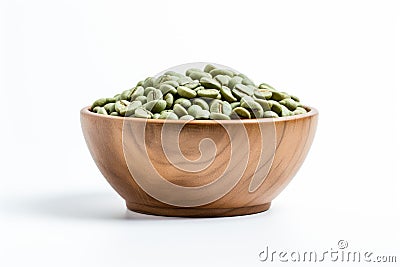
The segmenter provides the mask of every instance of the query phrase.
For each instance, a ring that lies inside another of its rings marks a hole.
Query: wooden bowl
[[[230,120],[226,121],[198,120],[188,122],[182,121],[128,118],[100,115],[89,111],[89,106],[80,111],[82,129],[89,150],[100,171],[111,185],[125,200],[128,209],[142,213],[167,216],[200,217],[232,216],[258,213],[269,209],[271,202],[285,187],[297,172],[309,151],[317,127],[318,113],[315,108],[307,108],[308,114],[272,119]]]

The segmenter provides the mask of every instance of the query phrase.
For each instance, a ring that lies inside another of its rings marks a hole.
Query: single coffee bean
[[[209,105],[204,99],[198,98],[194,98],[192,101],[193,105],[197,105],[201,107],[204,110],[209,110]]]
[[[198,112],[197,113],[195,117],[194,115],[195,119],[209,119],[210,115],[210,112],[207,110],[201,110]]]
[[[134,117],[139,118],[150,119],[152,117],[152,113],[147,110],[143,108],[137,108],[134,113]]]
[[[237,101],[237,98],[234,96],[233,95],[231,90],[227,87],[226,86],[222,86],[220,90],[220,93],[225,100],[229,102],[233,102]]]
[[[233,77],[234,75],[235,74],[231,71],[226,69],[214,69],[210,71],[211,76],[214,77],[218,75],[226,75],[230,77]]]
[[[229,120],[231,119],[230,116],[220,113],[216,113],[212,112],[210,114],[210,119],[217,120]]]
[[[105,108],[103,107],[99,107],[99,109],[97,111],[98,114],[107,115],[108,115],[108,114]]]
[[[135,101],[139,101],[143,104],[145,104],[147,101],[147,97],[143,95],[141,96],[137,96],[135,99]]]
[[[216,89],[201,89],[203,90],[198,90],[197,92],[197,96],[202,97],[213,98],[217,98],[219,94],[219,91]]]
[[[237,107],[232,110],[231,118],[233,116],[235,119],[238,115],[239,117],[240,118],[251,119],[251,113],[246,109],[242,107]]]
[[[164,96],[164,100],[166,101],[166,107],[167,109],[171,108],[174,102],[174,97],[172,93],[168,93]]]
[[[194,120],[195,118],[193,116],[189,115],[185,115],[181,117],[180,116],[179,120]]]
[[[181,117],[185,115],[188,115],[188,112],[184,107],[179,104],[175,104],[173,108],[174,113],[179,117]]]
[[[221,85],[226,86],[227,86],[231,78],[229,76],[225,75],[218,75],[213,78],[221,84]],[[218,87],[217,89],[219,89]]]
[[[109,112],[109,114],[115,111],[115,103],[109,103],[105,105],[104,106],[104,107],[108,114]]]
[[[147,95],[147,102],[151,102],[150,101],[163,99],[163,94],[161,90],[157,89],[156,89],[152,91]]]
[[[285,106],[290,110],[293,111],[297,108],[298,104],[299,103],[294,100],[290,98],[286,98],[278,102],[281,104]]]
[[[209,73],[204,72],[200,71],[202,72],[196,72],[194,71],[190,73],[189,77],[194,80],[199,80],[204,77],[212,78],[211,74]]]
[[[236,84],[232,92],[234,96],[240,99],[241,98],[247,95],[248,96],[252,96],[254,92],[251,88],[245,85],[241,84]]]
[[[129,117],[133,115],[136,109],[142,106],[142,102],[140,101],[134,101],[130,103],[127,107],[124,115],[127,117]]]
[[[159,113],[165,109],[166,107],[166,101],[164,100],[156,99],[158,100],[154,100],[150,101],[143,105],[143,107],[147,110],[152,112]]]
[[[197,114],[201,111],[203,110],[201,106],[195,104],[191,106],[188,109],[188,114],[196,118]]]
[[[132,100],[130,101],[137,100],[135,99],[139,96],[143,96],[144,94],[144,88],[141,86],[139,86],[135,88],[132,93],[131,96],[130,100]]]
[[[188,88],[188,87],[183,86],[179,86],[177,89],[178,94],[183,97],[188,98],[193,98],[197,95],[196,91],[193,90]]]
[[[254,90],[254,96],[259,99],[270,99],[272,96],[272,92],[266,89],[258,89]]]
[[[213,113],[221,113],[229,116],[230,115],[232,111],[232,107],[231,106],[228,102],[219,100],[216,100],[212,102],[210,106],[210,112]]]
[[[216,67],[210,64],[207,64],[204,68],[204,72],[207,72],[208,73],[213,70],[217,68]]]
[[[206,77],[202,77],[200,80],[201,85],[205,87],[205,88],[214,89],[219,89],[221,88],[221,84],[216,80],[211,78]]]
[[[164,96],[165,95],[169,93],[176,94],[177,92],[177,90],[173,85],[164,83],[160,85],[160,89]]]
[[[234,88],[236,84],[242,84],[243,78],[239,76],[235,76],[229,80],[228,85],[229,88],[232,89]]]
[[[265,111],[263,115],[264,118],[279,118],[278,114],[277,114],[273,111],[267,110],[269,111]]]
[[[185,109],[189,108],[192,104],[190,100],[183,98],[177,98],[179,99],[175,100],[174,104],[179,104],[185,108]]]

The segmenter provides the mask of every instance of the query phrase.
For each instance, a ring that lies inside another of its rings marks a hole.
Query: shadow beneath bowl
[[[127,210],[125,206],[125,202],[117,195],[105,193],[74,193],[76,194],[52,195],[39,195],[6,199],[2,205],[2,210],[8,212],[18,215],[24,216],[38,216],[62,219],[93,220],[117,220],[121,221],[128,220],[175,220],[184,218],[165,217],[148,215],[138,213]]]
[[[229,218],[236,220],[241,220],[263,216],[266,212],[250,215],[231,217],[207,218],[199,218],[167,217],[143,214],[131,211],[126,208],[125,203],[118,195],[107,193],[93,193],[79,193],[59,195],[36,195],[32,196],[8,198],[1,201],[1,210],[6,212],[25,217],[28,216],[36,216],[67,220],[65,219],[76,220],[88,220],[129,221],[141,221],[145,220],[150,221],[197,220],[195,221],[210,220],[225,220]]]

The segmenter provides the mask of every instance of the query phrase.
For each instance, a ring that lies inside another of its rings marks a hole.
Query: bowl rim
[[[177,120],[155,119],[149,119],[129,117],[112,116],[108,115],[98,114],[90,111],[91,106],[87,106],[82,108],[80,112],[81,115],[100,118],[107,120],[119,120],[138,121],[155,124],[166,124],[164,123],[173,124],[196,124],[200,125],[231,124],[252,124],[256,123],[279,122],[283,122],[304,119],[310,117],[317,116],[319,113],[317,109],[310,106],[303,106],[308,112],[304,114],[294,115],[285,117],[273,118],[260,118],[246,119],[224,120],[190,120],[192,121],[184,120]]]

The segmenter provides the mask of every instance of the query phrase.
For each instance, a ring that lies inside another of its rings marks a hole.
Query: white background
[[[1,1],[0,70],[1,105],[0,156],[0,266],[199,266],[210,265],[265,266],[272,263],[258,261],[258,254],[268,245],[270,249],[292,251],[323,251],[337,248],[337,240],[347,240],[352,251],[371,251],[378,255],[396,255],[400,262],[399,169],[399,72],[399,22],[394,19],[399,10],[394,1],[85,1]],[[126,211],[123,200],[111,189],[92,161],[80,129],[79,110],[97,98],[114,94],[135,85],[137,81],[174,65],[197,61],[209,61],[229,66],[247,74],[258,82],[265,81],[280,89],[300,96],[303,102],[320,109],[320,120],[314,143],[304,164],[292,182],[273,203],[270,211],[255,215],[234,218],[200,219],[165,218],[141,215]],[[326,261],[324,265],[339,265]]]

